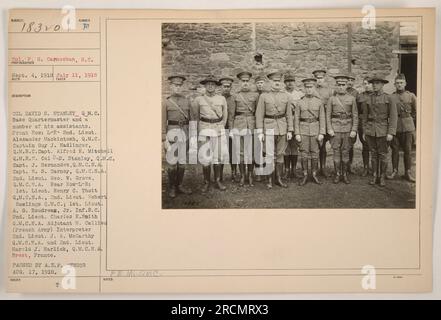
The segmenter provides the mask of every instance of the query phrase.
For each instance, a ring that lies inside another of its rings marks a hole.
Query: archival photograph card
[[[171,10],[11,9],[8,20],[8,222],[7,283],[9,292],[109,293],[113,292],[196,293],[385,292],[428,292],[432,290],[432,130],[433,126],[435,10],[428,8],[384,9],[368,7],[359,9],[309,10],[230,10],[208,11]]]

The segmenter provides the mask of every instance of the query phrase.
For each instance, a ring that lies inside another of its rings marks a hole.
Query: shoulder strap
[[[333,96],[335,97],[339,105],[342,109],[342,113],[343,112],[347,114],[347,111],[345,109],[343,104],[340,99],[337,95]],[[351,97],[353,97],[352,94]]]
[[[170,101],[175,108],[188,120],[189,118],[188,116],[180,106],[170,97],[169,96],[168,101]]]
[[[319,116],[315,114],[311,111],[309,107],[310,105],[308,99],[306,102],[307,106],[307,110],[309,114],[310,113],[313,117],[317,119],[318,117],[319,119]],[[320,101],[321,103],[321,100]]]
[[[339,97],[336,95],[335,97],[340,107],[343,107],[343,105]]]
[[[249,110],[249,111],[253,112],[252,108],[242,95],[239,91],[238,95],[242,101]]]
[[[208,98],[206,95],[204,95],[202,96],[207,103],[219,119],[223,118],[220,116],[219,115],[216,110],[217,109],[213,108],[213,104],[212,103]]]

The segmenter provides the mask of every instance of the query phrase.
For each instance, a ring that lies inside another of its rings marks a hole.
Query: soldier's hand
[[[265,134],[262,133],[258,134],[258,138],[260,142],[263,142],[264,140],[264,135]]]
[[[386,138],[388,142],[392,141],[393,137],[393,135],[389,134],[388,133]]]
[[[301,136],[300,135],[296,135],[295,137],[297,141],[297,142],[301,142]]]
[[[229,136],[229,137],[233,138],[234,136],[233,130],[232,132],[230,129]]]
[[[292,132],[288,132],[287,135],[287,139],[288,141],[292,139]]]
[[[356,132],[355,131],[351,131],[350,136],[351,138],[355,138],[356,136]]]
[[[328,130],[328,134],[331,136],[334,136],[335,134],[333,130],[331,129],[332,130]]]
[[[324,137],[323,134],[319,134],[318,136],[318,140],[319,142],[323,141]]]

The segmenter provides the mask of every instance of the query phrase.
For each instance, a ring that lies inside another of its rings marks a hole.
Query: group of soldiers
[[[275,165],[265,174],[267,188],[272,188],[273,183],[284,188],[288,187],[285,181],[297,177],[295,172],[300,154],[302,171],[298,184],[303,187],[310,178],[315,184],[323,184],[318,176],[328,177],[326,170],[326,144],[328,140],[333,150],[334,174],[333,183],[343,182],[349,184],[348,173],[352,173],[353,146],[358,136],[362,145],[363,177],[372,174],[371,185],[385,186],[385,179],[394,179],[398,172],[400,146],[404,152],[404,178],[411,182],[416,182],[411,173],[411,152],[415,134],[416,98],[414,94],[406,90],[406,80],[404,74],[398,74],[395,79],[396,91],[392,94],[383,93],[383,86],[389,81],[377,75],[363,79],[364,91],[360,93],[353,87],[355,79],[353,75],[342,74],[334,76],[335,88],[331,88],[326,82],[326,70],[319,69],[312,72],[312,76],[302,80],[303,90],[296,90],[295,75],[291,72],[284,73],[277,71],[254,77],[250,71],[241,71],[236,75],[240,88],[238,92],[231,94],[234,78],[208,76],[200,82],[201,86],[193,88],[198,93],[188,98],[181,93],[186,77],[174,74],[168,78],[172,94],[166,98],[163,110],[163,147],[168,153],[175,142],[189,149],[189,144],[197,144],[190,135],[191,129],[198,133],[196,141],[209,145],[211,153],[208,161],[202,161],[203,175],[202,193],[206,193],[212,184],[211,173],[213,168],[215,187],[221,190],[227,189],[223,183],[223,169],[225,162],[231,165],[232,180],[244,185],[254,186],[254,182],[262,180],[264,170],[269,164],[247,158],[250,148],[260,147],[267,162]],[[168,196],[174,198],[179,193],[188,194],[192,191],[182,186],[186,163],[179,161],[175,164],[167,164],[168,184]],[[181,139],[172,139],[166,134],[172,129],[179,129],[184,133]],[[389,146],[392,150],[392,173],[386,176]],[[233,162],[234,151],[232,147],[234,138],[239,142],[239,159]],[[273,143],[273,148],[265,149],[265,141],[268,137]],[[256,90],[252,90],[251,80],[254,80]],[[270,89],[264,89],[268,80]],[[246,139],[254,136],[258,139]]]

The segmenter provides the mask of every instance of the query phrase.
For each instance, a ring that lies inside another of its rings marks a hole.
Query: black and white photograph
[[[417,103],[418,31],[416,22],[376,21],[374,25],[363,22],[282,22],[208,23],[162,23],[162,143],[163,148],[162,203],[163,209],[225,208],[415,208],[417,146]]]

